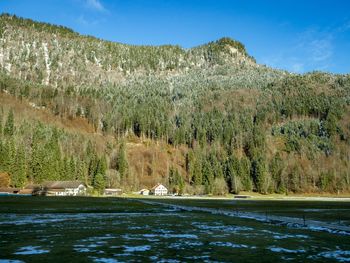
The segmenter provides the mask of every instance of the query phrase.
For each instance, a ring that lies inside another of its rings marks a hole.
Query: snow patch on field
[[[97,242],[103,240],[113,239],[117,237],[110,234],[107,234],[103,236],[97,236],[91,237],[84,239],[80,240],[83,242]]]
[[[168,248],[173,249],[188,249],[188,247],[192,247],[203,246],[204,244],[202,242],[198,241],[193,241],[186,240],[182,241],[170,244],[168,247]]]
[[[86,253],[94,251],[88,248],[83,247],[79,247],[79,245],[75,245],[77,246],[74,246],[74,251],[81,253]]]
[[[128,240],[144,240],[144,239],[143,237],[139,235],[125,234],[121,236],[123,237],[121,238]]]
[[[0,263],[24,263],[24,261],[18,260],[3,259],[0,259]]]
[[[92,252],[96,252],[95,249],[105,245],[107,244],[107,240],[116,238],[116,237],[110,234],[107,234],[103,236],[99,236],[89,237],[85,239],[79,240],[84,244],[77,244],[73,246],[73,248],[76,252],[85,253]],[[104,253],[103,251],[100,253]]]
[[[334,229],[327,227],[314,225],[310,225],[304,226],[300,224],[290,223],[286,223],[288,224],[283,224],[290,228],[300,229],[304,229],[309,230],[316,232],[326,232],[331,234],[335,234],[349,236],[350,234],[350,232],[341,230]]]
[[[293,250],[280,247],[272,246],[271,246],[267,248],[269,249],[269,250],[273,252],[280,253],[292,253],[296,254],[300,253],[304,253],[307,252],[303,249],[301,249]]]
[[[248,245],[240,244],[236,244],[229,242],[210,242],[209,245],[223,247],[240,248],[257,248],[255,247],[249,247]]]
[[[182,217],[188,217],[177,213],[122,213],[88,213],[66,214],[48,213],[44,214],[22,215],[17,214],[5,215],[0,215],[0,225],[15,225],[38,224],[43,224],[61,222],[68,221],[84,221],[94,219],[106,219],[121,218],[140,217],[144,217],[148,216],[153,217],[165,216]],[[120,222],[116,220],[113,224],[120,224]]]
[[[42,250],[40,246],[24,246],[26,247],[21,247],[18,251],[13,254],[18,255],[30,255],[43,254],[48,253],[51,251],[49,250],[43,249]]]
[[[9,215],[6,219],[8,220],[2,221],[1,220],[0,225],[8,224],[11,225],[17,225],[36,224],[42,224],[60,222],[66,220],[62,218],[54,218],[51,216],[42,216],[42,218],[39,218],[39,216],[33,216],[13,215]]]
[[[191,239],[198,239],[198,236],[193,234],[169,234],[165,233],[163,234],[143,234],[144,237],[149,238],[154,238],[156,237],[168,239],[171,238]]]
[[[212,225],[202,224],[198,222],[193,222],[192,225],[197,228],[201,230],[217,231],[221,231],[226,232],[235,233],[243,231],[253,231],[253,228],[248,227],[236,226],[232,225],[228,226],[222,225]]]
[[[92,258],[94,262],[103,263],[116,263],[121,262],[117,260],[112,258],[102,258],[90,257]]]
[[[335,260],[339,262],[350,262],[350,252],[348,249],[347,251],[341,250],[335,250],[333,251],[328,251],[322,252],[318,254],[315,256],[309,256],[309,258],[317,259],[322,258],[331,259]]]
[[[261,232],[272,234],[274,239],[278,240],[285,239],[291,239],[289,238],[298,239],[306,239],[311,238],[307,235],[299,234],[284,234],[277,232],[266,230],[262,230]]]
[[[147,251],[151,249],[151,246],[147,245],[143,245],[145,246],[124,246],[124,251],[127,252],[140,252]]]

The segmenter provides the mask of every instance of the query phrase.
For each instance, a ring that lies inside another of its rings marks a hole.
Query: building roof
[[[42,184],[42,185],[44,188],[53,189],[58,189],[73,188],[77,188],[81,185],[87,186],[84,183],[80,181],[47,181]]]
[[[25,186],[24,189],[36,189],[40,188],[40,185],[36,184],[29,184]]]
[[[152,186],[152,190],[155,190],[157,187],[162,186],[166,188],[163,184],[159,183],[157,184],[153,187]]]
[[[105,192],[121,192],[122,190],[123,189],[115,188],[107,188],[106,187]]]

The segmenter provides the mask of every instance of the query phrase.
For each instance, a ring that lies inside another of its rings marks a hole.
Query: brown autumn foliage
[[[4,187],[5,188],[9,187],[10,183],[10,176],[9,174],[4,172],[0,172],[0,187]]]

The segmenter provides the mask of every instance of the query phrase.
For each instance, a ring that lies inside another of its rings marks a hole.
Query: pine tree
[[[4,142],[2,140],[0,135],[0,172],[5,171],[5,154],[6,154]]]
[[[4,135],[11,136],[13,136],[15,128],[14,127],[14,116],[12,108],[9,112],[4,128]]]
[[[3,132],[3,109],[4,108],[0,107],[0,138],[2,136]]]
[[[252,162],[251,173],[257,191],[261,193],[267,193],[269,189],[269,186],[267,180],[267,176],[266,161],[261,154],[254,158]]]
[[[53,129],[53,131],[47,146],[48,152],[47,152],[49,156],[50,174],[51,180],[58,180],[60,176],[60,165],[62,156],[59,144],[59,133],[57,129]]]
[[[202,169],[203,180],[206,190],[206,191],[208,194],[212,194],[214,178],[214,173],[210,163],[209,160],[205,159],[204,158]]]
[[[98,160],[96,169],[95,174],[101,174],[105,176],[107,168],[107,161],[105,155],[104,155]]]
[[[71,156],[69,160],[69,180],[74,180],[78,179],[76,177],[76,164],[75,160],[73,156]]]
[[[68,157],[66,156],[62,159],[61,166],[61,174],[60,176],[61,180],[70,180],[71,178],[70,161]]]
[[[92,184],[94,188],[94,189],[98,191],[98,193],[102,194],[103,190],[105,189],[106,181],[105,176],[103,174],[97,173],[94,178],[93,180],[93,184]]]
[[[117,164],[116,166],[121,178],[125,178],[127,176],[128,166],[127,156],[126,155],[125,142],[122,142],[119,148],[118,154],[117,157]]]
[[[250,173],[251,165],[249,160],[247,157],[243,156],[240,161],[240,170],[242,186],[243,190],[247,191],[251,191],[252,189],[252,182]]]
[[[226,179],[229,183],[230,189],[233,193],[237,194],[242,190],[242,186],[241,179],[242,181],[241,174],[240,165],[239,160],[232,155],[232,156],[229,157],[226,163]]]
[[[13,138],[12,138],[7,141],[6,140],[5,149],[5,160],[4,165],[5,171],[9,173],[10,174],[12,174],[16,165],[15,159],[16,157],[16,152],[15,143]]]
[[[185,183],[182,176],[180,174],[178,170],[173,167],[171,167],[169,171],[169,184],[171,188],[171,190],[175,193],[182,194],[184,189]]]
[[[196,150],[195,155],[191,163],[190,164],[190,178],[191,178],[193,183],[195,186],[199,186],[202,185],[203,181],[202,168],[202,160],[200,150]]]
[[[92,141],[89,141],[86,148],[86,152],[88,171],[87,182],[88,184],[92,184],[96,173],[98,163],[98,159],[97,154],[91,142]]]
[[[78,158],[77,163],[76,179],[83,182],[87,183],[87,168],[86,164],[84,160],[79,160]]]
[[[11,180],[12,184],[14,187],[18,187],[20,188],[24,186],[26,182],[26,170],[27,172],[26,164],[25,149],[24,145],[20,145],[19,147],[18,145],[15,161],[15,165],[11,176]]]

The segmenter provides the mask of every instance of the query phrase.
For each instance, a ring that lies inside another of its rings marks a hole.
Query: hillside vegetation
[[[134,46],[105,41],[75,33],[70,29],[3,14],[0,19],[0,184],[21,187],[28,183],[39,183],[45,180],[83,180],[100,192],[105,187],[122,187],[126,190],[134,190],[161,182],[169,186],[172,192],[223,194],[228,192],[255,191],[263,193],[320,192],[350,192],[350,76],[316,72],[300,75],[273,69],[257,64],[240,42],[227,38],[189,49],[173,46]]]

